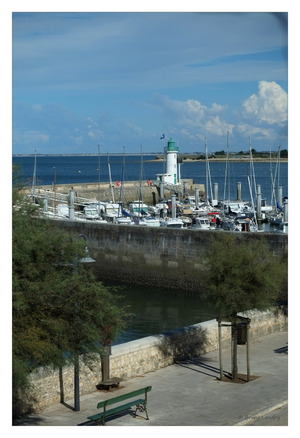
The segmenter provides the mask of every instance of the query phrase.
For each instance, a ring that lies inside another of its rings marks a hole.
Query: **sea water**
[[[165,172],[163,160],[157,160],[155,155],[145,155],[142,159],[140,155],[112,156],[37,156],[36,161],[36,185],[44,185],[61,184],[99,183],[109,181],[109,169],[110,167],[112,181],[139,181],[142,175],[142,180],[157,180],[157,174]],[[226,162],[216,162],[212,160],[209,162],[212,192],[214,196],[214,183],[218,183],[218,199],[226,199],[235,200],[237,196],[237,183],[241,182],[241,193],[243,201],[251,201],[251,194],[255,201],[255,186],[260,185],[262,197],[269,204],[277,195],[278,187],[282,187],[282,197],[288,197],[288,165],[285,161],[278,166],[276,162],[254,162],[254,179],[249,162],[229,162],[226,166]],[[180,167],[181,179],[192,179],[195,184],[206,184],[206,163],[202,161],[185,161]],[[13,163],[20,166],[25,184],[32,185],[34,168],[34,157],[19,157],[13,157]],[[249,176],[252,189],[252,194],[249,186]],[[208,193],[210,198],[211,191],[209,186]],[[226,187],[225,184],[225,172],[226,174]]]

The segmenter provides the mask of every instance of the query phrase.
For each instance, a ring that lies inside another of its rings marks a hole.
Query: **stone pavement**
[[[219,356],[218,351],[208,353],[199,357],[172,365],[162,369],[122,382],[119,389],[109,392],[95,390],[92,394],[80,396],[80,412],[72,411],[73,400],[68,401],[64,404],[57,404],[47,408],[42,413],[31,415],[18,422],[18,426],[94,426],[86,420],[88,415],[97,413],[96,405],[98,401],[132,391],[141,387],[152,385],[152,390],[148,395],[148,412],[150,419],[148,421],[141,417],[134,418],[131,411],[120,414],[106,423],[106,427],[113,426],[220,426],[287,425],[288,413],[287,403],[288,395],[288,353],[287,348],[288,332],[280,332],[271,334],[251,341],[250,348],[250,374],[259,378],[242,384],[222,381],[218,381],[219,373]],[[238,345],[238,372],[246,375],[246,345]],[[223,348],[223,367],[225,372],[230,372],[230,348]]]

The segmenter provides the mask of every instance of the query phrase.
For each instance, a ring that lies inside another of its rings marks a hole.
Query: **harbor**
[[[277,177],[273,189],[273,201],[279,195],[281,208],[269,205],[264,198],[259,203],[262,209],[256,210],[257,202],[261,197],[261,188],[251,199],[245,190],[245,180],[249,185],[249,178],[243,178],[241,171],[234,180],[237,166],[248,166],[248,175],[251,163],[224,163],[215,171],[216,163],[211,161],[181,163],[175,142],[171,141],[165,151],[165,162],[143,155],[107,157],[94,156],[82,157],[26,157],[24,161],[31,164],[28,168],[28,183],[24,189],[30,200],[40,207],[41,214],[53,220],[73,235],[85,234],[90,252],[96,262],[97,277],[109,285],[114,281],[135,315],[131,325],[120,336],[116,343],[122,343],[134,339],[210,318],[212,309],[199,297],[196,307],[201,310],[201,316],[190,311],[187,320],[183,320],[182,303],[176,308],[174,294],[187,305],[193,307],[193,294],[201,290],[201,262],[203,253],[209,244],[222,233],[234,232],[234,236],[255,237],[268,236],[268,242],[274,250],[281,253],[287,249],[287,199],[282,195],[287,193],[284,178]],[[141,313],[138,303],[150,300],[151,316]],[[169,297],[171,292],[174,308],[170,314],[163,301],[170,302]],[[263,185],[267,179],[262,179],[260,167],[263,163],[259,163],[256,181]],[[185,165],[197,171],[187,173],[193,178],[186,178]],[[40,180],[48,181],[52,177],[52,184],[39,185]],[[140,178],[135,180],[126,179],[126,168],[127,174]],[[277,218],[278,223],[270,224],[271,217]],[[50,164],[56,164],[52,168],[52,176],[49,171]],[[198,167],[203,174],[197,177]],[[77,176],[72,176],[80,165]],[[226,202],[224,194],[232,201]],[[33,178],[29,177],[33,167]],[[67,182],[72,177],[72,183]],[[252,166],[252,180],[254,171]]]
[[[185,178],[182,174],[182,162],[179,158],[179,149],[171,138],[165,148],[165,160],[160,165],[160,172],[145,179],[145,163],[141,153],[140,162],[136,162],[135,167],[139,167],[139,180],[131,181],[125,180],[125,154],[119,164],[122,171],[120,180],[113,180],[110,159],[107,160],[108,176],[109,181],[101,181],[102,172],[99,155],[98,160],[98,182],[63,184],[57,184],[56,168],[54,168],[54,180],[51,185],[38,185],[36,175],[36,160],[32,185],[25,190],[42,208],[43,213],[54,219],[67,220],[90,220],[99,222],[126,225],[152,226],[200,230],[212,230],[258,232],[274,231],[288,233],[288,206],[287,187],[283,187],[280,175],[280,153],[273,169],[270,165],[271,193],[268,200],[265,196],[265,188],[257,182],[253,158],[250,153],[247,173],[247,177],[235,182],[236,186],[233,186],[231,165],[226,161],[223,184],[220,188],[219,178],[214,182],[211,170],[211,161],[206,148],[205,175],[205,183],[200,183],[193,178]],[[245,182],[248,195],[245,199]]]

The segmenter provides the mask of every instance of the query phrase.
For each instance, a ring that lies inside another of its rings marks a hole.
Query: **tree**
[[[237,337],[238,313],[254,309],[263,310],[276,303],[283,292],[287,277],[287,258],[276,255],[270,250],[266,241],[260,236],[228,233],[216,238],[212,243],[207,253],[207,274],[204,294],[209,301],[214,303],[218,320],[225,319],[231,323],[233,344],[232,371],[232,378],[236,379],[238,374],[237,363]]]
[[[91,270],[76,264],[76,274],[74,275],[75,260],[83,256],[85,244],[81,239],[71,239],[69,234],[56,227],[52,221],[40,217],[36,206],[26,199],[17,185],[13,188],[13,231],[12,240],[13,258],[12,262],[13,286],[13,299],[12,303],[13,319],[13,401],[15,414],[30,385],[30,372],[41,366],[61,367],[69,363],[75,363],[79,353],[87,363],[92,355],[102,351],[100,340],[107,326],[111,327],[111,339],[114,340],[119,332],[124,329],[126,322],[126,313],[114,291],[108,289],[100,282],[96,280]]]

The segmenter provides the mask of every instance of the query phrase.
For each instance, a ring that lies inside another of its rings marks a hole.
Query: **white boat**
[[[160,220],[154,217],[148,216],[147,217],[139,218],[139,225],[144,226],[155,227],[159,227],[160,225]]]
[[[140,217],[147,216],[149,215],[148,210],[148,205],[144,203],[141,201],[134,201],[129,204],[129,211],[132,217]]]
[[[274,210],[272,206],[267,204],[265,199],[261,199],[261,212],[265,212],[264,213],[268,212],[272,212]]]
[[[232,214],[237,215],[243,213],[249,212],[251,211],[251,207],[248,201],[222,201],[221,203],[221,207],[224,211],[225,214]]]
[[[83,215],[85,219],[91,220],[95,220],[99,219],[99,215],[97,206],[95,205],[88,205],[90,206],[85,206],[83,209]]]
[[[56,214],[59,216],[69,217],[69,208],[67,204],[58,204],[56,207]]]
[[[134,225],[134,223],[130,217],[121,216],[116,218],[116,224],[121,225]]]
[[[119,213],[119,204],[110,202],[100,202],[99,206],[100,208],[100,212],[103,218],[109,222],[111,222],[115,223]]]
[[[204,230],[208,230],[212,227],[210,227],[210,223],[208,219],[208,217],[200,216],[195,218],[195,223],[196,224],[192,225],[191,229]]]
[[[160,226],[170,228],[184,228],[184,223],[181,219],[177,218],[168,218],[168,217],[164,219],[166,220],[161,220],[160,222]]]
[[[215,211],[215,209],[209,205],[205,205],[207,206],[202,206],[197,208],[195,207],[193,211],[193,215],[196,216],[206,216],[210,213]]]
[[[148,209],[149,214],[153,215],[154,216],[158,216],[162,218],[163,217],[167,216],[168,208],[168,202],[166,201],[161,201],[154,206],[149,206]]]
[[[245,218],[240,217],[234,220],[234,231],[245,232],[257,232],[258,230],[255,224],[249,217],[245,217]]]

